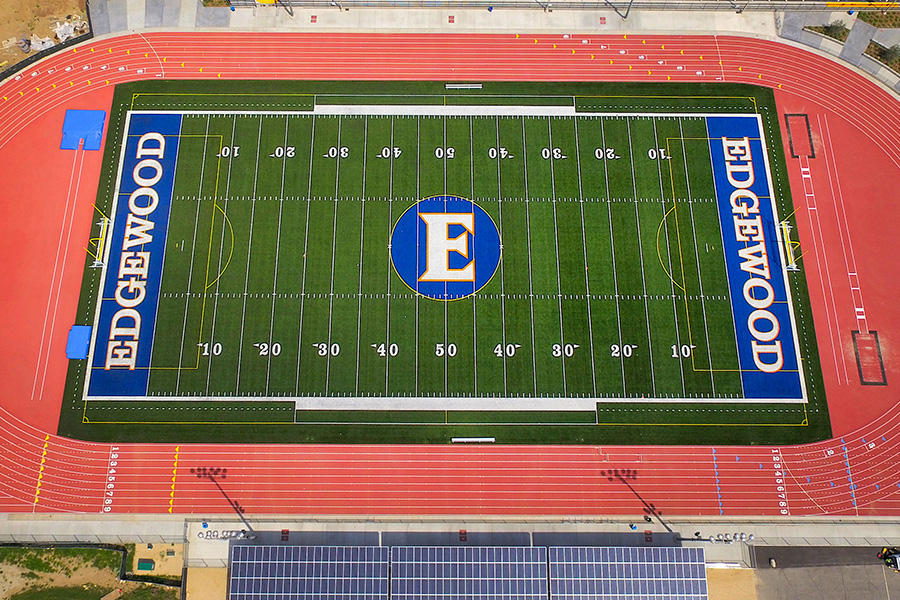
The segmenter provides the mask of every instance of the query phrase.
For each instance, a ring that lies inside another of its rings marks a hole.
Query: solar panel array
[[[260,546],[232,546],[230,600],[288,600],[389,600],[389,547]]]
[[[708,600],[704,552],[702,548],[642,547],[581,547],[357,546],[263,546],[237,545],[232,548],[229,600],[604,600]]]
[[[656,600],[708,600],[704,552],[702,548],[646,547],[550,547],[549,555],[550,596],[555,600],[635,600],[639,599]]]
[[[392,600],[449,600],[456,599],[479,600],[547,600],[547,556],[546,547],[393,547],[391,555],[392,569]]]

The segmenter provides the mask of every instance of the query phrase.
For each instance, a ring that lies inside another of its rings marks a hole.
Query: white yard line
[[[526,243],[528,258],[528,272],[529,292],[531,348],[532,360],[533,388],[533,392],[536,397],[537,394],[537,379],[536,358],[535,337],[534,302],[532,268],[531,239],[530,218],[530,205],[528,188],[527,167],[527,157],[525,135],[525,119],[520,119],[522,125],[522,129],[524,176],[524,181],[526,220]]]
[[[589,340],[588,346],[590,351],[592,381],[592,394],[595,398],[597,393],[595,358],[593,339],[590,284],[585,222],[581,160],[578,130],[579,119],[573,119],[575,136],[575,154],[578,177],[579,206],[580,208],[584,266],[585,270],[586,300]]]
[[[508,395],[506,346],[507,348],[506,335],[505,308],[505,288],[504,261],[500,260],[501,290],[501,330],[503,371],[503,390],[504,396]],[[499,123],[499,118],[495,117],[496,159],[498,183],[497,191],[498,211],[498,220],[502,230],[502,202],[500,152]],[[527,183],[527,165],[526,163],[525,178]],[[523,155],[525,154],[523,147]]]
[[[687,193],[691,218],[691,226],[698,277],[698,281],[700,288],[700,295],[704,325],[704,332],[709,368],[709,373],[712,393],[712,397],[716,397],[716,390],[714,373],[709,336],[709,322],[706,309],[704,288],[702,278],[702,273],[699,255],[699,249],[697,241],[697,232],[695,225],[693,206],[694,205],[687,165],[687,159],[684,144],[682,144]],[[681,120],[679,118],[679,129],[683,140],[684,138],[683,128]],[[716,213],[718,216],[718,203],[716,206]],[[686,298],[688,294],[687,290],[684,291]],[[687,299],[685,305],[687,311]]]
[[[251,199],[251,216],[248,237],[248,251],[246,265],[245,279],[243,292],[241,322],[238,350],[238,354],[236,380],[236,391],[240,390],[240,383],[243,351],[245,339],[244,335],[247,303],[248,297],[248,288],[252,251],[253,233],[255,217],[255,212],[256,196],[258,183],[259,163],[263,117],[260,116],[258,131],[257,147],[255,163],[253,189]]]
[[[283,146],[281,186],[280,187],[279,200],[278,227],[277,226],[274,272],[272,305],[270,317],[270,329],[268,339],[268,347],[266,371],[266,395],[269,395],[271,364],[273,353],[274,336],[274,326],[277,298],[278,270],[279,264],[281,232],[284,197],[285,179],[287,160],[288,133],[291,116],[285,116],[285,128]]]
[[[612,204],[610,194],[608,169],[609,165],[606,155],[604,153],[604,172],[606,184],[606,202],[608,210],[608,215],[611,257],[616,307],[616,315],[618,331],[618,343],[621,348],[622,342],[622,335],[621,320],[617,274],[615,250],[613,227],[613,219],[611,209]],[[622,395],[626,396],[626,385],[624,363],[624,357],[620,361],[622,385]],[[601,138],[604,149],[608,148],[605,139],[605,118],[600,116],[601,122]]]
[[[330,370],[330,365],[332,354],[332,336],[334,316],[333,305],[334,295],[335,263],[337,240],[338,206],[339,202],[338,198],[341,160],[340,154],[342,126],[342,116],[338,116],[338,121],[337,144],[338,151],[336,159],[334,190],[334,206],[333,225],[332,246],[331,269],[331,278],[329,294],[329,309],[327,339],[328,349],[326,353],[326,368],[325,395],[329,396]]]
[[[558,228],[557,205],[555,183],[555,159],[553,156],[554,150],[551,117],[547,117],[548,135],[548,145],[550,153],[549,159],[550,163],[551,191],[553,211],[555,256],[557,275],[557,294],[559,313],[560,349],[563,350],[565,345],[565,334],[564,330],[560,267],[559,254],[559,239]],[[567,396],[567,381],[566,374],[565,351],[560,351],[560,360],[562,372],[563,396]]]
[[[669,225],[665,201],[664,178],[661,161],[657,161],[660,185],[662,221],[665,238],[671,294],[676,343],[680,352],[681,344],[680,329],[679,325],[675,283],[672,265],[672,255],[669,234]],[[686,395],[686,387],[684,373],[685,364],[683,358],[678,358],[681,378],[682,395]],[[681,134],[682,152],[685,164],[685,174],[687,178],[687,161],[683,130]],[[677,201],[674,187],[672,191],[673,215]],[[658,135],[654,118],[654,136],[658,141]],[[690,199],[690,190],[687,195]]]
[[[389,158],[389,180],[388,201],[389,207],[388,230],[388,260],[386,273],[387,275],[387,299],[386,306],[387,310],[385,343],[389,346],[391,342],[390,334],[391,314],[390,310],[391,290],[392,258],[390,255],[391,251],[391,239],[393,220],[392,214],[393,198],[393,173],[394,159],[392,151]],[[385,396],[389,396],[389,372],[390,352],[387,352],[385,358]],[[391,117],[390,143],[392,150],[394,146],[394,118]]]
[[[357,343],[356,361],[355,392],[357,396],[359,392],[360,357],[362,345],[361,334],[361,319],[363,260],[364,234],[365,226],[366,182],[367,153],[366,150],[367,145],[368,117],[364,117],[363,163],[362,182],[360,238],[359,272],[358,293]],[[390,343],[385,341],[386,354],[389,354],[389,349]]]
[[[646,281],[640,225],[641,220],[638,205],[638,196],[636,188],[636,178],[633,147],[630,125],[631,121],[628,118],[626,121],[628,133],[629,147],[629,154],[631,165],[634,199],[634,205],[636,220],[636,226],[637,242],[640,262],[642,287],[647,329],[648,349],[648,356],[650,363],[651,385],[651,392],[654,397],[656,396],[656,388],[653,358],[653,346],[646,286]]]
[[[305,223],[303,263],[301,282],[301,302],[298,329],[298,359],[296,372],[295,391],[295,396],[299,395],[300,377],[300,369],[303,356],[302,340],[305,300],[306,296],[305,291],[306,276],[308,261],[306,255],[308,251],[309,220],[311,200],[311,189],[312,181],[316,117],[314,114],[311,118],[310,147],[308,179],[308,186],[306,199],[307,205],[307,209]]]

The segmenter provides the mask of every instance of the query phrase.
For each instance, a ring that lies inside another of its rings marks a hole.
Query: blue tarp
[[[77,150],[82,139],[84,140],[84,150],[100,150],[105,120],[106,112],[101,110],[84,110],[68,109],[63,124],[63,130],[60,148]]]
[[[89,346],[92,330],[91,326],[83,326],[73,325],[69,333],[66,349],[66,357],[69,359],[88,359]]]

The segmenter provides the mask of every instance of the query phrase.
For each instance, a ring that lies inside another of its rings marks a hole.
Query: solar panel
[[[708,600],[704,552],[702,548],[642,547],[549,547],[550,596],[555,599],[568,600],[633,600],[649,598],[656,600]]]
[[[270,546],[233,546],[232,551],[229,600],[389,600],[389,551],[387,547]]]
[[[451,600],[461,598],[472,600],[547,600],[547,576],[546,547],[393,547],[391,555],[392,568],[391,583],[391,600]]]

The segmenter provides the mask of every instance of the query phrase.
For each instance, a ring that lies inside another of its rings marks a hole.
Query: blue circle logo
[[[396,223],[391,236],[391,258],[397,274],[411,289],[423,296],[438,300],[454,300],[464,298],[477,292],[489,282],[498,268],[501,252],[500,232],[490,215],[472,201],[456,196],[436,196],[421,200],[403,213]]]

